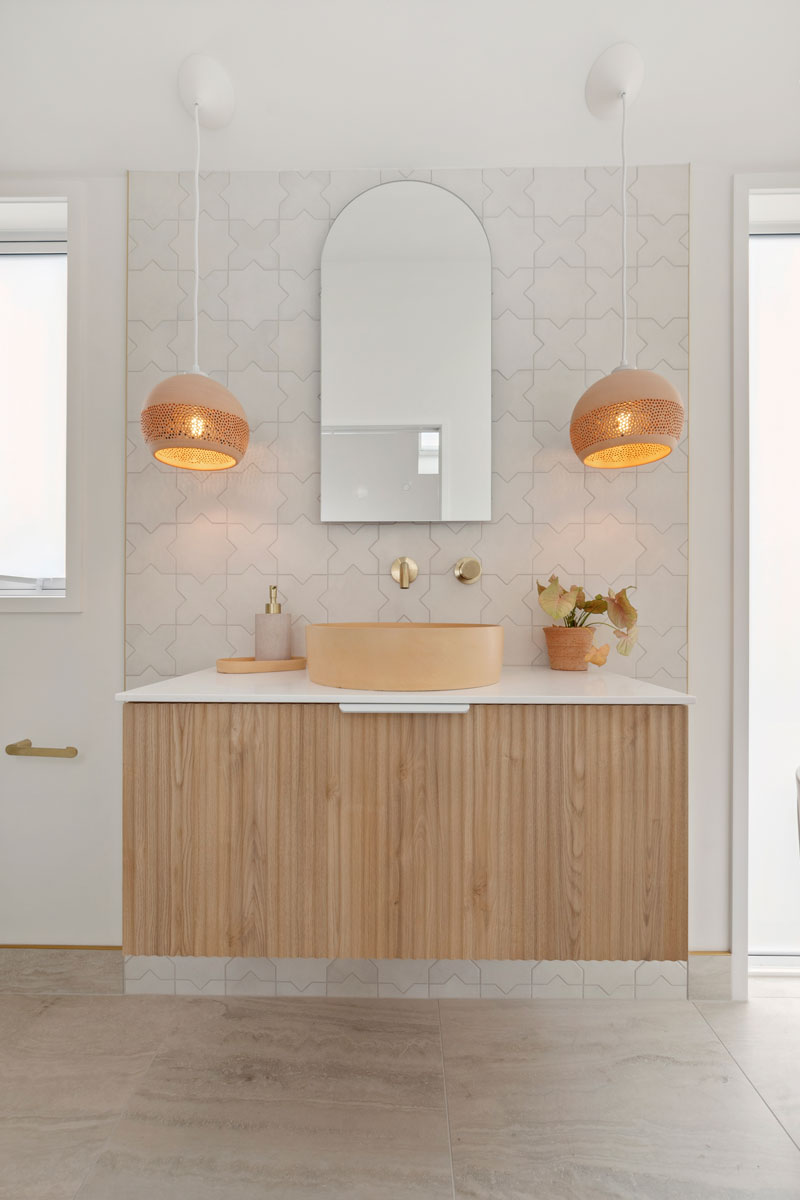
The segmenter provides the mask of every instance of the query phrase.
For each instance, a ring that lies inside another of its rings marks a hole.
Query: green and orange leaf
[[[638,616],[637,611],[630,602],[627,595],[627,588],[623,588],[616,595],[609,589],[607,600],[607,611],[612,624],[618,629],[630,630],[636,625]]]
[[[625,656],[630,655],[638,640],[638,629],[634,624],[630,629],[624,630],[614,629],[614,636],[618,639],[617,648],[618,653]]]
[[[575,608],[581,589],[574,585],[567,591],[561,586],[557,577],[551,576],[548,584],[545,588],[537,581],[539,603],[544,612],[554,621],[560,621],[569,616]]]
[[[605,665],[610,649],[610,645],[606,643],[598,647],[592,646],[589,652],[585,657],[586,662],[594,665],[601,666]]]

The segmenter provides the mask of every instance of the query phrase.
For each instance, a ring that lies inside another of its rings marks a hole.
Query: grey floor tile
[[[482,1001],[478,1004],[442,1002],[442,1032],[457,1196],[515,1200],[527,1197],[567,1200],[612,1197],[616,1200],[712,1200],[789,1200],[800,1195],[800,1153],[692,1005],[679,1001],[642,1004],[562,1005],[548,1001],[528,1003]]]
[[[797,975],[789,977],[771,976],[754,976],[750,975],[748,982],[749,999],[772,998],[792,999],[800,1000],[800,979]]]
[[[800,999],[752,999],[747,1003],[704,1003],[696,1005],[709,1024],[794,1141],[800,1146]]]
[[[174,1100],[139,1095],[118,1127],[79,1196],[79,1200],[256,1200],[266,1196],[293,1200],[383,1200],[450,1200],[452,1189],[446,1119],[443,1111],[360,1104],[339,1105],[313,1101],[264,1102],[233,1099]]]
[[[0,954],[0,993],[87,994],[123,994],[123,957],[121,951],[50,949],[1,949]]]
[[[42,1000],[36,997],[25,998],[33,1009],[30,1019],[19,1027],[15,1036],[0,1044],[0,1116],[95,1117],[119,1116],[132,1090],[151,1063],[158,1048],[180,1015],[175,998],[137,997],[66,996]]]
[[[0,995],[0,1048],[12,1044],[21,1033],[23,1029],[49,1001],[44,998],[39,999],[25,995]]]
[[[59,1118],[35,1116],[0,1117],[0,1196],[5,1200],[72,1200],[81,1185],[88,1175],[114,1126],[115,1118],[100,1120],[89,1118]]]
[[[228,998],[218,1000],[193,1000],[153,1063],[142,1086],[153,1096],[193,1099],[311,1099],[345,1103],[370,1103],[443,1108],[444,1102],[438,1012],[434,1001],[309,998],[256,999]]]
[[[557,1001],[470,1000],[427,1001],[0,996],[0,1198],[7,1200],[99,1200],[307,1200],[316,1197],[527,1200],[792,1200],[800,1195],[800,1153],[776,1116],[792,1131],[800,1113],[793,1069],[800,1056],[800,1003],[780,1000],[741,1005],[681,1002],[563,1004]],[[453,1194],[448,1138],[448,1116],[456,1187]],[[447,1110],[444,1105],[442,1045],[447,1078]]]

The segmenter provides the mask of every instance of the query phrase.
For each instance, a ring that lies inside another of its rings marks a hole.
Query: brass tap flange
[[[408,589],[411,583],[417,578],[418,572],[418,565],[414,560],[406,556],[402,556],[395,559],[391,567],[391,576],[399,585],[404,590]]]

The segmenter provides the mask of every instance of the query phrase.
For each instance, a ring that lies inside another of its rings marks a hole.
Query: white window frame
[[[83,610],[83,541],[85,493],[84,478],[84,444],[82,382],[86,374],[83,337],[88,247],[86,224],[86,188],[82,182],[62,177],[0,175],[0,198],[21,200],[34,198],[63,199],[67,201],[67,324],[66,503],[66,585],[62,594],[49,597],[45,591],[35,596],[4,596],[0,589],[0,613],[30,613],[79,612]],[[104,447],[103,453],[116,453],[116,447]]]
[[[731,879],[731,944],[732,1000],[746,1000],[748,995],[749,805],[749,581],[749,520],[750,500],[749,477],[750,440],[749,347],[749,245],[750,231],[749,199],[752,192],[800,191],[800,172],[788,173],[740,174],[733,178],[733,320],[732,324],[733,410],[733,669]]]

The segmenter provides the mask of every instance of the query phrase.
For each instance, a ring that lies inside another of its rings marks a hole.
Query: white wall
[[[693,164],[690,179],[690,236],[689,625],[689,690],[698,697],[690,718],[690,948],[721,951],[730,948],[731,735],[732,643],[732,614],[730,588],[732,565],[731,496],[732,486],[731,364],[731,170]]]
[[[206,137],[206,165],[238,170],[393,165],[459,166],[534,162],[561,165],[617,160],[617,131],[594,121],[583,108],[584,76],[597,52],[619,39],[637,42],[648,64],[645,86],[630,119],[632,162],[693,162],[691,320],[690,685],[699,697],[693,720],[692,946],[721,950],[729,946],[730,677],[731,639],[730,601],[731,485],[730,188],[733,171],[776,170],[798,166],[796,46],[800,32],[800,6],[793,0],[719,0],[675,0],[669,5],[642,4],[640,0],[574,0],[569,4],[508,0],[325,0],[254,2],[243,0],[4,0],[0,68],[7,101],[0,106],[0,140],[9,169],[114,172],[129,168],[170,170],[191,164],[190,127],[175,100],[175,71],[186,52],[211,51],[227,63],[237,87],[238,115],[228,130]],[[118,301],[122,290],[109,277],[108,299]],[[112,588],[104,611],[120,604]]]

